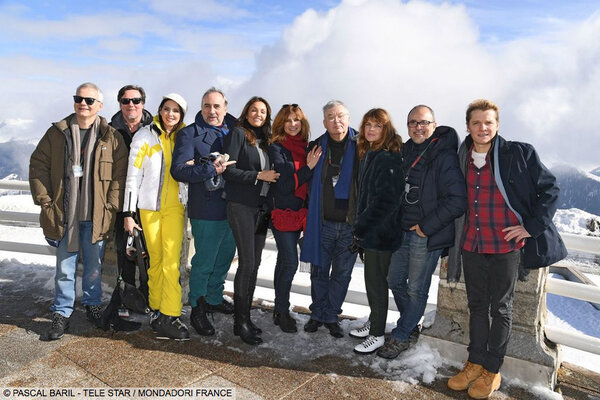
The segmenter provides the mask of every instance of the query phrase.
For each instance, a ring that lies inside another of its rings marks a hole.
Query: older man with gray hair
[[[338,316],[342,311],[341,307],[346,295],[357,253],[352,248],[354,241],[353,232],[355,192],[355,180],[358,167],[358,159],[356,149],[355,131],[349,125],[349,111],[342,101],[332,100],[323,107],[325,133],[309,144],[309,151],[316,146],[320,146],[322,151],[310,184],[310,196],[305,234],[300,260],[311,263],[311,317],[304,327],[305,332],[316,332],[319,327],[324,324],[336,339],[344,336],[338,321]]]
[[[88,320],[98,324],[102,316],[101,297],[101,266],[106,240],[112,231],[115,215],[123,201],[123,191],[127,168],[127,150],[120,135],[98,113],[103,107],[103,94],[95,84],[88,82],[79,86],[74,97],[74,113],[60,121],[52,124],[40,141],[30,158],[29,180],[34,203],[41,206],[40,224],[49,244],[57,247],[56,256],[55,296],[51,309],[53,313],[51,328],[40,338],[44,340],[60,339],[69,326],[69,318],[73,310],[75,298],[75,281],[78,255],[81,251],[83,266],[82,284],[83,292],[82,302],[85,306]]]

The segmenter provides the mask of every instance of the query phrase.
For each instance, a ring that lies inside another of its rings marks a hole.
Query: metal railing
[[[548,293],[594,303],[600,303],[600,287],[592,285],[566,281],[549,277],[546,281],[545,293]],[[547,338],[554,343],[561,344],[581,350],[600,355],[600,339],[592,336],[555,327],[545,326],[545,333]],[[568,249],[593,254],[600,255],[600,238],[562,233],[561,236]],[[20,243],[5,241],[0,241],[0,250],[47,255],[55,255],[55,250],[52,246],[26,243]],[[38,223],[39,214],[7,211],[0,211],[0,221],[14,221]],[[29,191],[29,183],[22,181],[0,181],[0,189]],[[349,302],[356,304],[368,305],[363,293],[351,291]],[[310,287],[296,285],[291,288],[293,292],[301,294],[310,294]],[[260,286],[273,288],[272,281],[261,279],[257,282]],[[389,302],[393,309],[394,301]]]

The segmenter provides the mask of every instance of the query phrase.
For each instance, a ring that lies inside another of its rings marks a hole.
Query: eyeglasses
[[[73,98],[75,103],[78,104],[82,102],[83,100],[89,106],[93,105],[96,100],[97,102],[97,99],[92,98],[88,97],[84,97],[76,95],[74,95]]]
[[[142,102],[142,98],[138,97],[134,98],[121,98],[120,103],[123,105],[127,105],[131,102],[135,105],[137,105],[141,103]]]
[[[422,127],[426,127],[435,122],[432,121],[424,120],[421,121],[411,120],[406,124],[410,127],[414,127],[413,128],[418,126]]]
[[[294,104],[283,104],[281,108],[284,109],[282,108],[290,107],[294,108],[298,107],[298,104],[292,103]]]

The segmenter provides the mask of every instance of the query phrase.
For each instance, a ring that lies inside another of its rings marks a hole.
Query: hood
[[[111,125],[116,129],[120,131],[124,130],[128,131],[129,129],[126,123],[125,123],[122,111],[119,111],[113,115],[111,119]],[[141,123],[141,127],[145,126],[151,123],[153,118],[152,114],[147,110],[143,108]]]
[[[451,151],[456,153],[458,149],[459,139],[457,132],[452,127],[446,126],[438,126],[430,137],[424,143],[430,143],[431,140],[437,139],[427,151],[427,153],[423,156],[425,160],[432,160],[440,153],[446,151]],[[417,151],[415,143],[410,139],[402,146],[403,154],[407,154],[413,151]]]
[[[226,113],[224,120],[225,125],[226,124],[230,131],[234,129],[233,128],[237,126],[237,120],[234,116],[229,113]],[[201,111],[200,111],[196,114],[195,118],[195,122],[198,126],[203,127],[214,127],[212,126],[207,124],[204,120],[202,116]]]

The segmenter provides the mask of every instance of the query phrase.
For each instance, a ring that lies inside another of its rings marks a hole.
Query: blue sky
[[[473,98],[486,97],[497,101],[501,108],[501,133],[508,138],[532,142],[550,162],[566,161],[588,168],[600,164],[592,149],[600,147],[600,134],[590,138],[583,155],[576,145],[560,146],[580,107],[600,107],[596,88],[600,86],[600,4],[596,1],[483,1],[313,0],[293,2],[241,0],[235,1],[201,0],[145,0],[129,2],[17,1],[0,1],[0,66],[4,95],[0,102],[0,142],[15,139],[36,142],[51,122],[62,118],[72,110],[70,96],[79,82],[94,81],[104,90],[107,99],[102,114],[109,118],[118,108],[114,98],[120,86],[130,82],[143,85],[148,93],[147,107],[153,114],[162,94],[177,91],[187,99],[191,109],[185,121],[192,122],[204,89],[217,84],[231,97],[230,111],[237,116],[247,98],[256,93],[265,96],[276,110],[281,103],[298,102],[308,113],[314,137],[322,131],[320,108],[330,98],[339,98],[349,105],[354,126],[366,110],[377,105],[389,110],[404,137],[403,118],[412,105],[423,102],[434,106],[440,123],[453,126],[464,135],[464,109]],[[600,118],[594,114],[586,117],[576,131],[591,131],[600,123]]]

